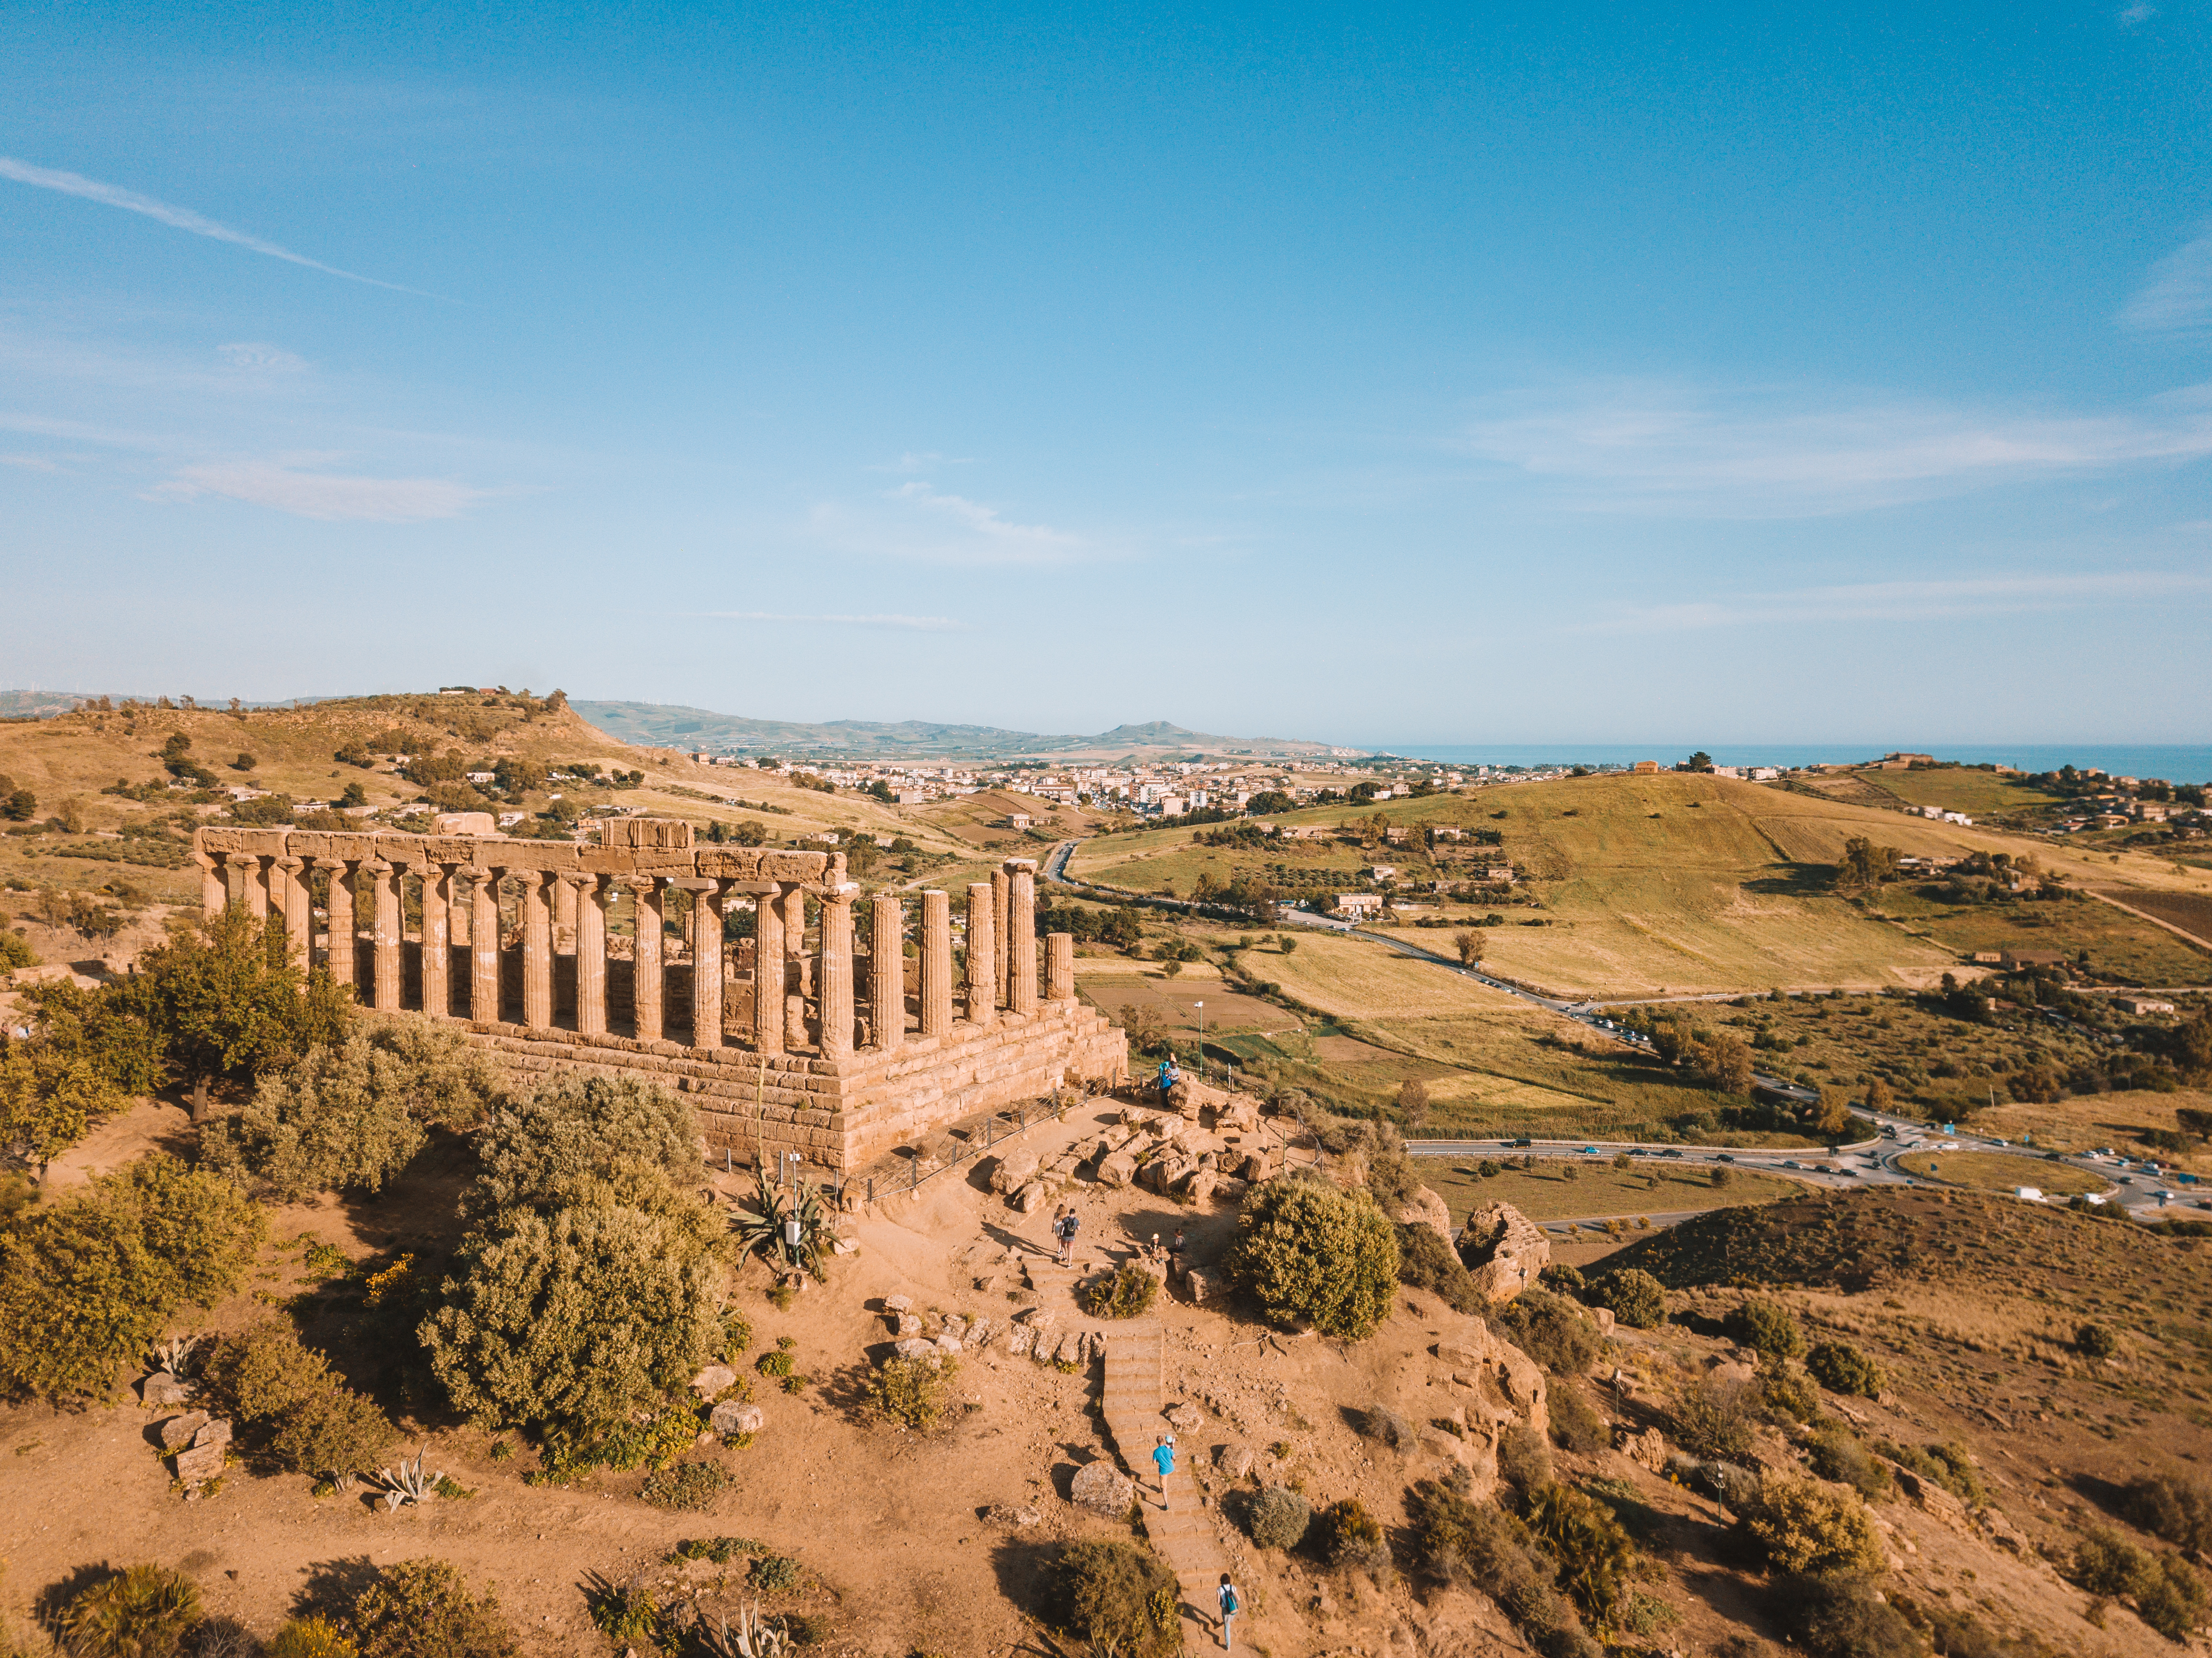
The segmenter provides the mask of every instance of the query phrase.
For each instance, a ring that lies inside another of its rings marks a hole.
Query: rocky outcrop
[[[1432,1350],[1439,1371],[1431,1379],[1450,1401],[1450,1419],[1460,1430],[1449,1449],[1453,1460],[1468,1467],[1479,1486],[1494,1485],[1497,1476],[1497,1447],[1507,1430],[1523,1424],[1540,1438],[1548,1431],[1547,1394],[1544,1373],[1521,1349],[1493,1333],[1480,1318],[1447,1315],[1450,1321]]]
[[[1480,1292],[1493,1304],[1510,1301],[1535,1283],[1550,1260],[1549,1242],[1542,1230],[1510,1206],[1500,1203],[1486,1206],[1471,1212],[1462,1239],[1462,1254]]]
[[[1112,1461],[1102,1458],[1079,1467],[1071,1481],[1070,1499],[1076,1505],[1108,1519],[1122,1520],[1127,1518],[1135,1494],[1134,1482],[1113,1465]]]
[[[1449,1247],[1453,1242],[1449,1212],[1445,1201],[1441,1195],[1431,1188],[1423,1186],[1416,1188],[1414,1194],[1398,1211],[1394,1218],[1401,1225],[1424,1224],[1434,1230]]]

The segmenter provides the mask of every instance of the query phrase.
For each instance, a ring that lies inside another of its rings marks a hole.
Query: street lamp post
[[[1195,1001],[1194,1005],[1198,1017],[1198,1056],[1202,1078],[1206,1074],[1203,1040],[1203,1000]]]

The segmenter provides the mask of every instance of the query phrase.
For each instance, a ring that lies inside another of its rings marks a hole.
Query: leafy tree
[[[1654,1328],[1664,1319],[1666,1308],[1664,1288],[1655,1277],[1639,1268],[1629,1267],[1612,1272],[1596,1281],[1592,1294],[1599,1304],[1611,1310],[1620,1323],[1638,1329]]]
[[[691,1203],[687,1188],[696,1185],[704,1154],[695,1114],[678,1096],[631,1077],[605,1078],[566,1073],[549,1081],[531,1094],[497,1103],[486,1118],[475,1143],[482,1173],[466,1196],[468,1212],[483,1218],[523,1207],[545,1212],[578,1205],[659,1206],[672,1193]]]
[[[414,1020],[380,1020],[356,1025],[337,1045],[311,1048],[291,1066],[261,1078],[251,1103],[235,1116],[210,1123],[202,1132],[203,1159],[208,1167],[258,1176],[287,1202],[322,1189],[376,1192],[409,1163],[426,1139],[426,1124],[453,1128],[474,1127],[501,1094],[501,1082],[488,1060],[450,1029]]]
[[[1740,1304],[1724,1319],[1724,1329],[1731,1339],[1756,1351],[1765,1358],[1778,1360],[1797,1357],[1806,1346],[1801,1327],[1787,1307],[1767,1297],[1750,1297]]]
[[[222,1178],[191,1170],[167,1154],[153,1153],[113,1175],[94,1179],[79,1197],[33,1211],[0,1236],[0,1376],[14,1386],[57,1397],[105,1395],[121,1364],[136,1361],[179,1307],[190,1303],[207,1307],[236,1287],[265,1234],[264,1213]]]
[[[341,809],[362,807],[368,804],[366,788],[362,783],[356,780],[348,783],[341,793],[337,804]]]
[[[1430,1097],[1425,1085],[1418,1079],[1408,1078],[1402,1082],[1397,1097],[1397,1106],[1401,1120],[1407,1129],[1419,1128],[1425,1123],[1430,1108]]]
[[[1878,846],[1864,837],[1850,837],[1846,841],[1843,857],[1838,865],[1832,883],[1838,891],[1862,891],[1897,878],[1899,854],[1896,847]]]
[[[1249,799],[1245,808],[1248,813],[1255,817],[1277,814],[1294,810],[1296,803],[1287,793],[1279,790],[1261,791]]]
[[[210,1083],[240,1084],[289,1060],[309,1046],[341,1041],[349,1017],[349,1000],[325,971],[304,974],[289,960],[283,920],[273,915],[258,923],[235,904],[192,926],[179,927],[166,942],[145,952],[134,975],[111,987],[122,1008],[143,1021],[159,1042],[165,1070],[185,1078],[191,1085],[192,1120],[204,1121]]]
[[[1455,944],[1462,965],[1471,967],[1481,959],[1484,950],[1484,941],[1477,932],[1468,929],[1455,934]]]
[[[1389,1312],[1399,1273],[1399,1248],[1392,1226],[1365,1192],[1346,1192],[1313,1178],[1285,1176],[1263,1183],[1247,1198],[1238,1218],[1238,1235],[1226,1263],[1232,1276],[1254,1292],[1270,1317],[1286,1322],[1308,1322],[1326,1335],[1364,1339]]]
[[[81,1139],[92,1125],[124,1106],[132,1094],[150,1092],[163,1076],[158,1040],[144,1023],[125,1010],[114,986],[89,991],[62,981],[27,987],[21,994],[33,1017],[32,1035],[18,1040],[0,1034],[0,1151],[43,1165]]]

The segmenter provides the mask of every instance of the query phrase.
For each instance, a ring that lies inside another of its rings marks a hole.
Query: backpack
[[[1236,1614],[1240,1609],[1237,1597],[1232,1587],[1223,1585],[1219,1593],[1221,1609],[1225,1616]]]

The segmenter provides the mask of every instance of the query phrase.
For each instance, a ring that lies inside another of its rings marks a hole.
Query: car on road
[[[1583,1155],[1595,1155],[1600,1152],[1600,1148],[1595,1145],[1586,1145],[1581,1150]]]
[[[1781,1165],[1784,1169],[1798,1169],[1804,1166],[1798,1161],[1794,1159],[1785,1160]]]
[[[1736,1160],[1733,1154],[1724,1153],[1717,1154],[1717,1161],[1726,1163],[1734,1163]]]
[[[1684,1155],[1679,1149],[1668,1148],[1659,1153],[1660,1157],[1670,1158],[1680,1158]]]

